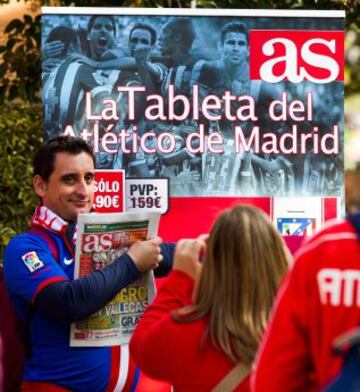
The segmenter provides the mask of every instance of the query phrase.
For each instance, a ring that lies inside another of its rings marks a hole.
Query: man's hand
[[[42,57],[43,61],[48,59],[52,59],[53,57],[57,57],[61,55],[61,54],[65,48],[65,44],[61,41],[54,41],[49,43],[45,43],[42,49]]]
[[[184,239],[179,241],[176,247],[175,252],[173,267],[173,269],[181,270],[190,276],[195,280],[199,277],[202,266],[200,261],[202,257],[204,250],[205,252],[207,235],[202,235],[195,239]]]
[[[107,168],[111,167],[113,156],[105,152],[100,152],[95,155],[96,168]]]
[[[136,242],[132,245],[127,253],[131,258],[135,264],[139,272],[145,272],[152,269],[158,267],[160,262],[162,261],[163,257],[160,253],[160,245],[162,241],[159,237],[157,237],[149,240]]]
[[[180,185],[184,186],[189,185],[196,184],[199,182],[200,178],[200,174],[199,172],[195,170],[191,170],[189,163],[187,159],[182,162],[182,164],[183,170],[173,179],[172,180],[172,184],[176,185]]]

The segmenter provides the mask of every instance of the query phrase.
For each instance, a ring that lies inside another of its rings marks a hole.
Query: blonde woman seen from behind
[[[288,264],[288,254],[280,236],[264,213],[252,206],[241,205],[225,211],[218,217],[207,240],[204,235],[194,240],[182,240],[178,243],[175,254],[173,269],[154,302],[147,310],[137,326],[130,344],[130,349],[139,367],[150,376],[170,382],[177,392],[226,391],[234,390],[240,392],[249,391],[249,379],[248,374],[256,353],[259,342],[266,326],[276,291]],[[203,262],[199,261],[204,253]]]

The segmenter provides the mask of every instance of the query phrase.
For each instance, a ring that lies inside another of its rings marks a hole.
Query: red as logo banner
[[[284,81],[299,83],[305,80],[316,83],[329,83],[335,81],[343,81],[344,67],[344,33],[341,31],[311,31],[289,30],[252,30],[250,33],[250,78],[253,80],[262,80],[271,83],[276,83]]]

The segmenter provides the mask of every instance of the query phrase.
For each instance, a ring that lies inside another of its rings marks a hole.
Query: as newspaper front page
[[[97,270],[101,270],[124,254],[134,242],[143,240],[157,235],[160,214],[155,212],[146,213],[123,213],[101,214],[83,214],[79,216],[78,225],[78,232],[76,248],[76,254],[75,279],[89,274]],[[155,296],[155,286],[152,270],[118,292],[115,298],[101,309],[89,317],[71,325],[70,346],[110,346],[128,343],[132,332],[145,309]]]

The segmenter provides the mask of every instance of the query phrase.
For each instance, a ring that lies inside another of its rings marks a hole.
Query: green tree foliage
[[[0,202],[1,206],[0,213],[0,255],[2,255],[3,249],[7,242],[16,232],[20,232],[26,229],[29,220],[38,201],[32,189],[31,172],[32,174],[32,157],[35,151],[41,144],[43,137],[43,130],[41,124],[41,107],[38,105],[3,104],[1,109],[0,122]]]
[[[346,74],[345,72],[346,80],[346,89],[345,91],[348,98],[351,95],[360,93],[360,27],[356,28],[355,27],[349,31],[347,35],[347,47],[345,59],[345,64]],[[359,20],[360,20],[360,15],[358,16]]]
[[[0,63],[0,104],[6,98],[10,100],[19,97],[24,101],[31,102],[39,101],[40,82],[41,78],[40,71],[41,67],[40,62],[40,45],[41,39],[40,16],[33,18],[28,15],[24,15],[24,20],[14,19],[8,24],[4,32],[7,37],[6,45],[0,46],[0,55],[3,59]]]

